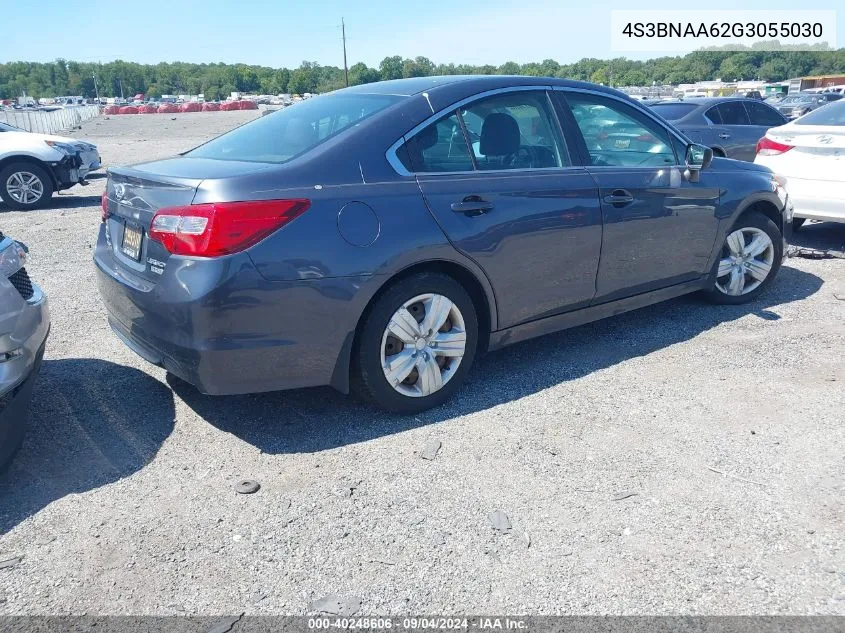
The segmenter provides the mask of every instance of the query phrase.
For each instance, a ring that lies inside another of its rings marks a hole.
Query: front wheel
[[[411,414],[439,405],[454,395],[461,385],[474,359],[478,340],[478,322],[474,304],[463,286],[449,276],[433,273],[422,273],[397,282],[377,299],[361,326],[354,362],[354,374],[357,390],[362,396],[383,408],[398,413]]]
[[[716,304],[742,304],[753,300],[763,292],[774,279],[781,265],[783,256],[783,241],[781,232],[773,221],[761,213],[753,212],[742,216],[728,234],[711,276],[712,286],[705,295]]]
[[[7,205],[13,209],[26,210],[34,209],[45,205],[52,195],[53,191],[53,183],[45,169],[34,163],[22,162],[12,164],[0,171],[0,196]]]

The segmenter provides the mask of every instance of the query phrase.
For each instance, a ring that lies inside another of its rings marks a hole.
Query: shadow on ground
[[[808,222],[799,230],[794,232],[790,243],[800,247],[845,252],[845,223],[821,222]]]
[[[0,534],[6,533],[20,522],[54,501],[72,493],[81,493],[121,479],[143,468],[154,456],[174,427],[175,413],[172,391],[165,385],[139,370],[96,359],[44,360],[34,392],[28,429],[20,451],[0,478]]]
[[[39,208],[18,212],[25,213],[39,213],[50,212],[58,210],[72,209],[88,207],[100,207],[101,203],[101,197],[88,195],[74,195],[69,193],[54,195],[46,206]],[[0,212],[6,212],[17,211],[0,202]]]
[[[486,409],[533,394],[550,387],[690,339],[722,323],[750,315],[765,320],[778,320],[777,306],[809,297],[821,287],[822,280],[816,276],[790,267],[784,267],[774,285],[759,300],[744,306],[715,306],[704,303],[696,297],[686,297],[516,345],[481,357],[470,373],[468,382],[453,401],[415,416],[399,416],[386,414],[327,388],[227,397],[204,396],[177,378],[169,376],[168,381],[179,396],[209,423],[250,443],[266,453],[289,453],[314,452],[360,442]]]

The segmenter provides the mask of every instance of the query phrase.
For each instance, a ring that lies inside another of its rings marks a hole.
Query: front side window
[[[261,117],[212,140],[186,153],[184,156],[222,160],[274,163],[284,163],[310,150],[329,138],[397,102],[403,97],[375,94],[328,94],[308,99],[268,116]]]
[[[615,100],[589,94],[573,93],[565,96],[585,141],[592,166],[651,167],[677,164],[669,133],[656,123],[629,106]]]
[[[745,103],[746,110],[748,111],[749,118],[752,125],[765,126],[779,126],[786,123],[785,118],[772,108],[756,101],[750,101]]]
[[[409,139],[397,153],[407,169],[412,172],[436,173],[441,172],[473,171],[473,164],[457,114],[453,113],[429,125]]]
[[[570,166],[569,157],[552,115],[546,93],[539,91],[500,94],[480,100],[462,108],[460,112],[467,130],[478,170],[535,169]]]
[[[738,101],[729,101],[717,105],[716,108],[721,118],[721,123],[725,125],[749,125],[749,120],[743,103]]]

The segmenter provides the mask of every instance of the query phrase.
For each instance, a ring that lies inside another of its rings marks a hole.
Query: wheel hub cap
[[[728,234],[718,266],[716,288],[727,295],[736,296],[744,295],[753,291],[768,278],[774,263],[775,250],[771,238],[763,231],[755,227],[745,227]]]
[[[382,338],[381,355],[382,368],[387,381],[397,392],[410,397],[424,397],[438,391],[454,376],[465,352],[466,341],[465,324],[462,314],[456,305],[443,295],[430,293],[417,296],[405,302],[394,314],[389,321]]]

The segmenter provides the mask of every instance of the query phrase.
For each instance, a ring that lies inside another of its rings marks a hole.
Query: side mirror
[[[701,170],[709,167],[712,161],[713,155],[713,151],[711,148],[696,144],[692,144],[687,147],[686,160],[685,158],[686,166],[685,175],[690,182],[698,182]]]

